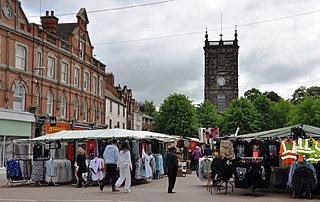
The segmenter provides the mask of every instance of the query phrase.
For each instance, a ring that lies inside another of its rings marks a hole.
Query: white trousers
[[[121,186],[121,185],[125,180],[125,183],[124,188],[126,189],[130,189],[131,183],[131,175],[129,166],[120,166],[120,170],[119,172],[120,176],[115,184],[115,185],[117,188]]]

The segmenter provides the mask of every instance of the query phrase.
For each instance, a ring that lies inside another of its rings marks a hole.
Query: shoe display
[[[130,193],[132,191],[129,189],[125,189],[124,192],[126,193]]]

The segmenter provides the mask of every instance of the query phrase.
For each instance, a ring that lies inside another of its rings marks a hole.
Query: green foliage
[[[217,127],[219,120],[220,119],[221,119],[220,115],[218,114],[214,105],[209,101],[205,100],[204,102],[199,105],[196,109],[197,114],[200,127],[209,128],[213,127]]]
[[[259,113],[251,102],[244,98],[240,98],[239,100],[233,100],[230,106],[226,111],[223,116],[223,120],[219,126],[222,135],[234,134],[238,126],[239,128],[239,134],[244,134],[256,132],[260,131],[259,122],[261,118]]]
[[[260,118],[259,122],[259,126],[262,131],[268,130],[272,129],[270,125],[272,113],[271,112],[271,101],[265,96],[261,94],[259,94],[253,102],[253,104],[255,108],[260,115],[260,116],[256,118]]]
[[[304,86],[302,86],[300,87],[294,91],[294,95],[293,93],[291,101],[292,102],[296,104],[304,100],[304,99],[306,95],[306,87]]]
[[[306,124],[318,127],[320,127],[320,98],[318,97],[316,98],[309,96],[307,97],[297,105],[297,108],[295,112],[296,113],[293,119],[295,121],[299,123]]]
[[[282,99],[278,94],[272,91],[270,92],[266,92],[262,94],[265,95],[270,101],[277,102],[281,101]]]
[[[170,95],[164,100],[159,109],[159,111],[155,117],[155,131],[168,134],[184,136],[192,136],[197,137],[197,131],[196,133],[198,127],[196,113],[195,109],[191,102],[185,95],[179,94]]]
[[[143,104],[142,103],[141,111],[149,116],[154,117],[156,112],[156,107],[153,101],[149,101],[145,100]]]
[[[258,95],[262,95],[262,94],[258,89],[254,88],[253,88],[249,90],[244,93],[244,97],[248,100],[252,102],[256,99]]]
[[[291,118],[294,114],[295,107],[291,102],[283,100],[279,100],[281,101],[272,104],[271,113],[270,111],[271,116],[270,125],[271,129],[275,129],[293,125],[298,124],[298,122],[293,122],[290,120]]]

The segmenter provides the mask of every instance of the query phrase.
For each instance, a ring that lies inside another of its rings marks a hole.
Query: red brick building
[[[101,128],[106,127],[105,118],[105,97],[107,85],[107,80],[106,65],[93,57],[93,48],[87,28],[89,21],[85,8],[80,9],[76,16],[76,23],[63,23],[59,24],[59,19],[55,16],[53,11],[46,11],[46,15],[41,17],[41,25],[33,23],[29,23],[19,1],[13,0],[1,0],[0,33],[0,108],[10,109],[14,111],[28,111],[35,114],[35,123],[33,127],[33,136],[37,136],[65,129],[80,129]],[[51,120],[51,125],[57,124],[50,127],[50,118]]]

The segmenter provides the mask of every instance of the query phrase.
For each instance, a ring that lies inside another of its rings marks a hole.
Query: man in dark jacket
[[[168,193],[175,193],[173,190],[176,180],[178,168],[178,158],[176,154],[175,155],[176,149],[175,147],[171,147],[170,149],[169,147],[169,152],[167,153],[166,160],[166,165],[168,169]]]

